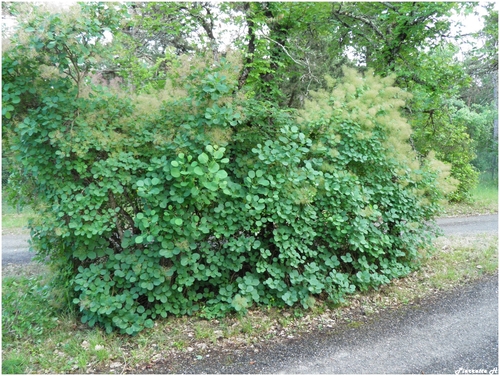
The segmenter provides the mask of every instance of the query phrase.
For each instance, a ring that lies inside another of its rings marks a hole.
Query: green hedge
[[[408,95],[393,86],[393,80],[345,69],[345,78],[327,91],[315,93],[300,114],[285,110],[238,90],[238,59],[213,64],[191,58],[190,63],[172,66],[172,76],[163,89],[136,97],[86,82],[74,82],[66,75],[54,75],[39,81],[42,69],[38,59],[51,53],[43,43],[30,55],[19,45],[3,57],[4,81],[4,121],[10,132],[19,174],[11,178],[12,189],[24,189],[24,198],[43,215],[30,224],[34,247],[42,258],[48,256],[60,275],[59,282],[72,292],[72,302],[80,308],[83,322],[130,334],[152,326],[155,318],[196,313],[209,319],[255,306],[313,305],[317,298],[339,302],[346,294],[384,284],[418,267],[419,251],[429,245],[435,228],[432,221],[444,192],[453,188],[453,181],[447,179],[447,167],[431,158],[419,161],[409,145],[410,127],[398,112]]]

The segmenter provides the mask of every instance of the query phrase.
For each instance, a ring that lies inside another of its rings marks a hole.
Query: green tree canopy
[[[243,62],[238,88],[249,90],[257,97],[272,101],[284,108],[301,108],[312,90],[325,88],[323,76],[340,77],[342,65],[355,66],[362,70],[370,68],[382,76],[396,74],[396,84],[414,94],[414,100],[408,102],[405,111],[414,129],[413,144],[417,151],[424,156],[433,149],[440,159],[453,165],[452,173],[461,183],[449,199],[466,200],[477,181],[477,172],[471,163],[476,157],[472,133],[449,117],[453,110],[448,105],[471,87],[471,73],[463,62],[458,61],[456,45],[461,39],[452,35],[453,14],[472,12],[475,3],[428,3],[424,2],[366,3],[337,2],[333,3],[293,3],[259,2],[255,3],[137,3],[129,7],[130,21],[122,29],[124,40],[117,35],[116,46],[125,45],[117,51],[119,66],[115,73],[125,78],[137,90],[147,90],[151,86],[164,85],[168,63],[174,55],[184,53],[208,53],[217,61],[224,53],[221,29],[236,30],[230,45],[242,54]],[[489,32],[490,25],[483,30],[490,44],[494,44],[495,34]],[[444,138],[448,140],[446,146],[440,144]],[[428,124],[433,124],[431,133]]]

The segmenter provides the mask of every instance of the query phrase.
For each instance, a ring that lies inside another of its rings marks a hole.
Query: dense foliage
[[[488,4],[486,7],[487,13],[483,16],[484,26],[474,37],[485,42],[481,45],[475,44],[467,54],[465,63],[466,71],[473,79],[470,87],[461,91],[460,99],[456,105],[459,121],[467,127],[467,132],[471,136],[477,156],[473,163],[479,171],[488,173],[488,177],[494,182],[498,182],[498,10],[494,10],[494,4]]]
[[[198,53],[171,54],[151,71],[134,66],[142,61],[136,58],[127,74],[111,74],[108,69],[113,53],[130,43],[129,35],[120,34],[126,8],[88,3],[61,14],[39,10],[26,16],[3,55],[3,131],[15,162],[8,187],[43,215],[30,224],[33,245],[42,260],[48,256],[71,300],[80,309],[83,322],[133,334],[152,325],[154,318],[197,313],[208,319],[257,305],[278,306],[299,304],[309,308],[319,298],[338,302],[346,294],[380,285],[407,274],[418,265],[420,250],[429,246],[435,229],[432,219],[443,196],[455,190],[457,181],[449,176],[450,166],[436,160],[433,150],[420,155],[410,146],[411,128],[400,112],[412,95],[395,86],[396,75],[381,77],[369,69],[363,74],[346,67],[337,81],[327,76],[318,91],[311,91],[300,111],[281,106],[276,96],[282,90],[270,80],[257,84],[256,70],[263,74],[266,63],[259,63],[230,49],[221,57],[211,47]],[[105,33],[110,31],[121,37],[120,43],[110,45]],[[136,88],[138,76],[144,79],[142,87]]]
[[[489,165],[494,158],[493,132],[490,132],[488,145],[476,143],[462,119],[454,117],[455,103],[473,84],[469,70],[470,65],[458,60],[459,46],[463,43],[462,36],[452,31],[456,26],[452,15],[472,13],[475,5],[471,3],[435,2],[408,3],[404,2],[382,3],[337,2],[323,3],[256,2],[252,3],[225,3],[215,6],[208,3],[176,4],[140,3],[133,8],[133,20],[127,35],[140,35],[134,39],[140,46],[141,56],[133,52],[126,56],[145,57],[161,64],[171,51],[196,50],[200,45],[217,55],[217,49],[229,36],[223,37],[214,25],[223,22],[223,28],[245,30],[232,36],[233,45],[243,52],[245,67],[241,73],[239,86],[251,86],[258,97],[270,100],[282,107],[301,108],[312,90],[324,88],[323,76],[327,74],[337,78],[342,75],[341,66],[348,64],[362,70],[371,69],[381,76],[396,74],[396,85],[413,93],[413,100],[407,102],[404,111],[415,132],[412,139],[414,149],[424,157],[432,150],[436,151],[437,158],[452,165],[451,173],[460,183],[455,191],[449,194],[448,200],[466,201],[477,183],[479,171],[484,171],[485,149],[488,149]],[[496,54],[494,47],[498,37],[498,17],[491,4],[486,6],[488,23],[483,30],[489,37],[482,53],[487,59],[475,57],[483,65],[490,65]],[[150,84],[161,82],[161,70],[153,69]],[[169,23],[170,30],[164,34],[159,33],[161,24]],[[143,80],[144,76],[133,74],[126,76],[136,82]],[[472,42],[478,44],[479,35]],[[466,105],[471,110],[471,102]]]

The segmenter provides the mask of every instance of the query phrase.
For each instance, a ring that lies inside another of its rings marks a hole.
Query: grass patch
[[[491,214],[498,213],[498,180],[492,180],[483,175],[482,174],[479,184],[472,193],[472,197],[469,202],[457,203],[447,203],[443,209],[442,216],[465,216],[485,214]]]
[[[167,318],[156,322],[154,328],[144,331],[133,337],[113,333],[109,335],[99,328],[90,328],[80,323],[76,315],[61,309],[45,284],[50,276],[47,269],[42,266],[12,270],[3,275],[2,305],[3,373],[114,373],[147,371],[155,362],[169,360],[172,364],[172,371],[183,372],[175,369],[175,358],[181,356],[188,356],[195,359],[205,356],[212,351],[226,347],[252,346],[260,342],[291,338],[303,332],[323,328],[332,328],[341,322],[356,328],[364,319],[359,313],[370,315],[383,309],[402,305],[495,272],[498,266],[497,235],[482,234],[468,237],[440,237],[435,242],[435,251],[424,259],[421,269],[378,289],[356,294],[348,298],[345,303],[334,306],[318,301],[312,309],[304,310],[300,308],[251,310],[244,315],[239,314],[216,320],[206,320],[195,317]]]
[[[29,230],[27,228],[29,218],[34,218],[36,215],[32,209],[28,207],[22,208],[16,208],[8,204],[5,199],[2,199],[2,234],[22,234],[29,233]]]
[[[43,275],[29,277],[6,277],[2,279],[2,339],[4,343],[14,342],[28,337],[39,342],[41,336],[45,335],[58,325],[58,317],[55,307],[51,305],[51,301],[50,296],[51,292],[49,288],[45,283]]]
[[[21,212],[23,213],[2,214],[2,234],[28,234],[29,230],[27,229],[28,221],[29,219],[34,217],[34,214],[31,212]]]
[[[3,359],[2,362],[2,374],[23,374],[27,364],[27,360],[24,358],[14,354],[8,359]]]
[[[439,288],[445,287],[449,284],[455,286],[457,282],[466,282],[473,279],[476,279],[485,273],[489,274],[497,270],[498,264],[498,236],[494,236],[487,234],[480,234],[476,236],[466,236],[444,237],[439,238],[436,242],[436,246],[440,249],[438,253],[430,259],[426,266],[420,272],[432,276],[431,280],[434,285]]]

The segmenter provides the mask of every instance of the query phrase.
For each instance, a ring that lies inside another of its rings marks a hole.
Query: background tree
[[[169,62],[176,56],[187,54],[211,53],[216,61],[219,54],[220,41],[216,37],[216,13],[221,15],[220,11],[213,4],[200,2],[174,3],[169,2],[161,3],[146,2],[144,3],[131,3],[128,9],[129,16],[122,24],[120,32],[113,35],[114,59],[107,70],[108,73],[124,78],[134,91],[146,91],[152,87],[156,88],[164,86]]]
[[[474,36],[483,44],[474,44],[466,56],[464,64],[467,74],[472,78],[470,86],[461,91],[460,98],[463,102],[461,106],[461,113],[470,135],[473,140],[477,156],[473,163],[480,171],[487,171],[490,175],[492,180],[497,180],[498,172],[498,11],[494,9],[493,3],[485,6],[487,13],[483,17],[485,27]]]
[[[287,3],[268,10],[266,27],[269,31],[269,36],[265,36],[275,52],[269,59],[280,60],[270,65],[274,76],[280,77],[277,81],[282,97],[278,100],[284,105],[299,106],[310,90],[318,87],[320,77],[326,73],[335,76],[339,74],[339,65],[347,60],[350,55],[358,58],[350,64],[371,68],[381,75],[396,74],[398,85],[415,94],[414,101],[408,103],[407,113],[415,130],[413,146],[424,156],[434,149],[441,160],[453,163],[452,175],[462,182],[450,199],[465,200],[477,182],[477,173],[471,164],[475,156],[473,147],[465,128],[458,124],[454,124],[448,102],[458,94],[459,90],[468,86],[469,79],[463,68],[456,60],[452,45],[447,41],[451,23],[449,19],[452,10],[458,10],[459,5],[452,3],[355,3],[305,4]],[[279,29],[279,36],[272,36],[273,29]],[[332,63],[331,56],[344,56]],[[315,50],[322,45],[328,46],[327,50]],[[317,43],[323,38],[327,39],[322,43]],[[281,65],[281,72],[276,70]]]
[[[325,74],[338,78],[341,74],[341,66],[347,64],[365,69],[370,67],[379,75],[396,74],[398,85],[414,93],[414,100],[407,105],[407,114],[414,129],[413,144],[417,151],[424,156],[431,150],[435,150],[439,158],[453,164],[452,174],[462,183],[449,199],[463,200],[468,198],[471,190],[477,182],[478,174],[472,163],[475,158],[474,142],[460,120],[455,121],[451,116],[453,111],[449,104],[457,99],[457,94],[469,87],[471,80],[464,67],[456,58],[456,51],[450,41],[453,12],[471,11],[473,3],[273,3],[262,2],[258,3],[232,3],[204,13],[210,21],[214,14],[237,14],[229,25],[247,29],[246,33],[233,40],[233,45],[241,50],[244,55],[244,66],[240,76],[240,87],[252,87],[255,95],[269,100],[282,107],[301,108],[310,91],[325,87],[322,78]],[[192,36],[196,30],[204,30],[213,47],[217,45],[212,21],[205,24],[193,16],[195,26],[191,31]],[[164,17],[161,12],[150,17]],[[165,14],[173,10],[164,8]],[[155,28],[149,34],[154,34]]]

